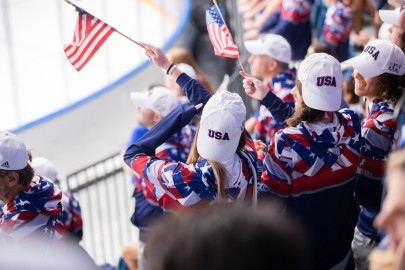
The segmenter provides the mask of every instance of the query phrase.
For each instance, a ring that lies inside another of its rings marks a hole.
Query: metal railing
[[[121,255],[121,249],[124,243],[133,243],[137,242],[138,229],[131,224],[130,217],[134,208],[134,201],[131,197],[133,190],[133,186],[130,181],[130,177],[123,171],[122,166],[123,163],[121,154],[117,154],[91,165],[67,177],[68,190],[74,195],[81,205],[83,222],[83,227],[84,235],[81,244],[97,264],[108,263],[115,265],[118,259]]]

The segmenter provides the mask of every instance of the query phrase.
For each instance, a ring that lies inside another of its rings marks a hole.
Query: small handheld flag
[[[225,23],[219,10],[217,5],[212,5],[206,12],[206,21],[209,37],[214,48],[215,55],[227,57],[232,58],[239,58],[239,52],[237,47],[234,43],[231,35]]]
[[[75,31],[72,43],[65,46],[64,50],[67,57],[69,61],[77,71],[80,71],[87,63],[113,32],[116,31],[114,28],[80,8],[72,4],[76,9],[78,13],[78,17]]]

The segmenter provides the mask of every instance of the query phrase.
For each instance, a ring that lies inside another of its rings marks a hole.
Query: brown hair
[[[199,67],[193,56],[187,49],[183,48],[171,48],[166,54],[168,59],[172,62],[177,64],[184,63],[189,65],[193,68],[196,73],[197,77],[197,79],[205,89],[207,89],[210,93],[211,95],[215,94],[212,86],[209,81],[208,77]]]
[[[19,175],[18,184],[19,184],[26,187],[27,186],[30,184],[34,175],[34,170],[29,163],[25,168],[24,168],[20,170],[6,171],[8,170],[0,170],[0,176],[4,176],[9,175],[7,174],[11,172],[15,172]]]
[[[225,183],[227,180],[227,171],[225,167],[224,167],[222,163],[209,160],[207,160],[213,170],[215,177],[217,185],[217,190],[218,198],[220,199],[225,197]],[[199,130],[198,128],[191,147],[189,155],[186,162],[188,164],[197,163],[203,159],[198,152],[197,147],[197,141]],[[246,143],[246,137],[247,135],[246,130],[243,130],[239,141],[238,146],[236,151],[241,151]]]
[[[372,102],[376,103],[379,102],[386,100],[390,100],[396,103],[401,96],[404,91],[405,80],[405,76],[399,76],[392,74],[386,73],[382,73],[384,74],[379,75],[380,79],[378,85],[378,91],[377,96]]]
[[[306,122],[312,123],[321,120],[324,115],[325,112],[320,110],[315,109],[308,107],[302,100],[301,102],[301,107],[298,111],[296,107],[294,114],[286,121],[286,122],[289,127],[294,127],[298,125],[303,121],[308,121]],[[296,80],[296,86],[300,94],[302,95],[302,84],[297,78]]]

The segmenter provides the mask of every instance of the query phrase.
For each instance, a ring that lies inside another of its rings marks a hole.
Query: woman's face
[[[404,34],[405,30],[405,28],[404,27],[400,27],[395,25],[391,25],[388,29],[388,30],[390,34],[389,36],[390,40],[391,41],[397,45],[397,46],[402,47],[402,38]]]
[[[363,97],[367,97],[367,99],[372,100],[377,96],[378,90],[378,83],[380,79],[380,77],[379,76],[373,77],[365,77],[362,75],[355,69],[352,74],[353,79],[354,77],[355,85],[355,94],[358,96]]]

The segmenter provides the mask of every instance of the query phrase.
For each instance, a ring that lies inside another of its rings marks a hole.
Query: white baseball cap
[[[342,96],[343,76],[339,61],[330,55],[325,53],[314,53],[303,60],[299,67],[297,76],[302,85],[302,96],[306,105],[311,108],[323,111],[336,111],[340,108]]]
[[[170,112],[179,104],[177,97],[167,88],[163,86],[156,86],[148,91],[144,92],[131,92],[130,95],[133,104],[138,107],[147,108],[151,109],[157,113],[163,115],[161,116],[165,116]]]
[[[290,45],[286,39],[280,35],[274,34],[266,34],[254,40],[248,40],[244,41],[245,48],[249,53],[259,55],[268,55],[274,59],[284,63],[289,63],[291,60],[292,53]]]
[[[40,175],[41,176],[48,178],[54,182],[57,178],[57,173],[58,175],[56,168],[51,161],[43,157],[34,157],[31,163],[31,165],[36,173]]]
[[[376,39],[371,41],[366,44],[362,53],[361,54],[346,61],[349,64],[355,69],[362,75],[366,77],[374,77],[384,73],[388,73],[396,75],[403,75],[405,72],[405,56],[402,50],[398,46],[391,42],[386,40],[380,40]]]
[[[246,109],[241,97],[237,94],[223,90],[213,95],[206,104],[203,110],[201,118],[197,141],[197,149],[201,157],[208,160],[219,162],[223,162],[229,160],[234,157],[239,143],[241,134],[244,129],[244,123],[246,116]]]
[[[402,7],[397,8],[394,10],[379,10],[379,15],[382,21],[389,24],[396,25],[401,27],[405,27],[405,5],[400,6]]]
[[[14,134],[10,132],[6,132],[2,131],[4,132],[0,132],[0,170],[13,171],[24,169],[28,164],[29,159],[26,147],[24,143]]]

